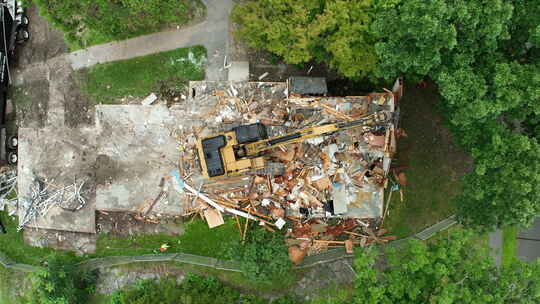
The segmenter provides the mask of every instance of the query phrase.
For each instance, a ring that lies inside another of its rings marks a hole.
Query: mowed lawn
[[[101,64],[79,71],[79,79],[83,93],[93,101],[97,103],[110,104],[118,103],[119,98],[130,96],[135,97],[144,97],[153,92],[158,93],[163,90],[169,90],[182,91],[190,80],[203,80],[205,75],[204,70],[204,64],[206,60],[206,49],[201,46],[194,46],[130,59]]]
[[[404,188],[404,199],[401,201],[399,192],[393,192],[388,214],[383,225],[395,236],[404,237],[411,235],[454,214],[455,206],[453,199],[460,191],[460,179],[472,165],[472,159],[454,144],[450,132],[444,125],[443,118],[436,108],[439,101],[439,96],[435,87],[431,86],[419,89],[412,85],[407,85],[404,91],[404,98],[400,101],[401,113],[401,126],[408,135],[399,139],[398,153],[392,167],[401,167],[405,169],[408,183]]]
[[[514,262],[518,260],[517,255],[518,245],[518,241],[517,237],[518,233],[518,227],[507,227],[502,230],[502,262],[501,262],[503,266],[510,266]]]
[[[100,234],[97,241],[97,253],[89,255],[92,257],[140,255],[146,254],[159,253],[159,248],[165,244],[169,247],[165,253],[173,253],[178,252],[217,258],[227,259],[231,245],[240,241],[240,234],[237,228],[235,220],[227,219],[224,225],[211,229],[205,221],[197,218],[188,223],[178,225],[183,225],[185,229],[185,233],[179,236],[174,236],[163,234],[151,234],[139,235],[128,237],[118,237],[108,234]]]

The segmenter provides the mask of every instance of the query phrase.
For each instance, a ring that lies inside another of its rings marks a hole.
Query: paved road
[[[535,221],[530,228],[526,230],[522,230],[518,235],[518,256],[521,260],[526,261],[533,261],[540,258],[540,217],[537,217]]]
[[[534,261],[540,257],[540,217],[537,217],[535,221],[530,228],[519,232],[517,237],[518,247],[517,257],[521,260],[530,262]],[[497,264],[500,265],[502,252],[502,230],[498,230],[489,234],[489,245],[492,249],[491,252]]]
[[[227,49],[229,21],[229,16],[232,6],[233,0],[203,0],[207,7],[207,19],[201,23],[181,29],[167,31],[141,36],[126,40],[97,45],[70,53],[68,57],[73,69],[78,69],[91,66],[100,63],[132,58],[179,48],[197,45],[202,45],[206,47],[208,54],[208,58],[206,76],[206,80],[227,80],[227,72],[221,69],[224,61],[224,57],[227,53]]]

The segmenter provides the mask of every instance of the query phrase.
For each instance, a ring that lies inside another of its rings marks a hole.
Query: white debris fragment
[[[258,80],[261,80],[268,76],[269,74],[270,73],[266,72],[264,73],[258,77]]]
[[[324,140],[324,136],[315,136],[317,137],[313,137],[306,140],[304,141],[307,143],[315,146],[321,144]]]
[[[280,217],[275,223],[276,227],[281,230],[286,223],[284,219]]]
[[[141,103],[143,105],[150,105],[156,101],[158,97],[153,93],[152,93],[146,97]]]
[[[237,96],[238,94],[238,90],[236,90],[232,84],[231,82],[230,87],[231,91],[233,94],[233,96]]]

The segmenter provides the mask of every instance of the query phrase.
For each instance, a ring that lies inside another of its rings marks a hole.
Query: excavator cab
[[[246,157],[247,153],[244,144],[260,141],[268,138],[266,127],[263,123],[255,123],[248,125],[244,125],[233,128],[232,131],[222,134],[205,138],[200,141],[198,147],[202,170],[204,175],[208,178],[218,177],[231,174],[239,173],[244,168],[236,166],[229,168],[228,164],[237,164],[239,159]]]

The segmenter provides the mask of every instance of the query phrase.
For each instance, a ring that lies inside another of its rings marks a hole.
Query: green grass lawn
[[[79,78],[83,93],[89,97],[93,102],[108,104],[117,103],[118,99],[126,96],[143,97],[148,95],[152,92],[159,93],[162,89],[182,91],[189,80],[204,80],[204,63],[206,56],[206,49],[200,45],[195,47],[183,48],[131,59],[100,64],[84,70],[79,71]]]
[[[91,1],[87,0],[69,1],[47,0],[33,0],[39,9],[39,13],[51,24],[63,32],[66,41],[72,50],[83,48],[116,40],[122,40],[142,35],[202,21],[206,13],[206,8],[201,0],[155,0]]]
[[[513,262],[517,260],[517,248],[518,244],[517,237],[518,229],[515,227],[507,227],[502,230],[503,235],[502,236],[502,263],[501,261],[502,266],[510,266]]]
[[[191,222],[185,224],[185,234],[178,236],[171,236],[163,234],[153,235],[141,235],[123,238],[113,236],[106,234],[101,234],[98,239],[96,253],[90,256],[96,256],[135,255],[150,254],[158,251],[162,244],[167,244],[171,247],[165,253],[183,252],[191,254],[219,258],[226,258],[228,249],[233,244],[240,240],[240,235],[234,219],[227,219],[224,225],[210,229],[206,222],[196,218]]]
[[[24,264],[38,265],[49,255],[56,251],[59,254],[69,254],[66,252],[45,248],[34,247],[26,244],[23,239],[23,231],[17,232],[16,230],[18,223],[17,217],[9,217],[5,211],[0,212],[0,217],[4,225],[6,226],[7,234],[0,234],[0,251],[16,262]]]
[[[389,209],[389,215],[385,220],[384,224],[391,234],[401,237],[405,237],[415,233],[453,214],[455,207],[452,199],[460,190],[460,177],[469,169],[471,162],[469,156],[459,150],[454,144],[448,130],[444,127],[442,117],[437,113],[436,106],[439,100],[439,96],[435,88],[416,89],[413,84],[405,87],[404,98],[400,101],[401,113],[401,126],[409,136],[399,139],[397,159],[393,164],[394,167],[405,167],[408,184],[404,189],[404,202],[400,200],[399,192],[393,193]]]

